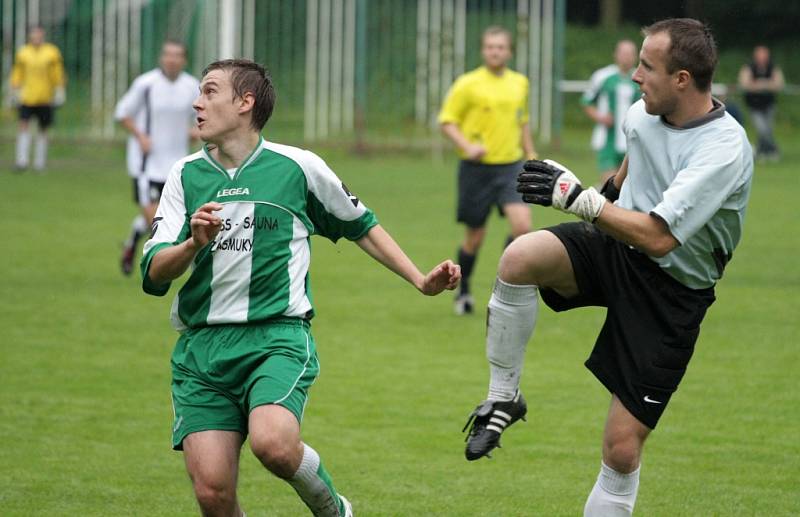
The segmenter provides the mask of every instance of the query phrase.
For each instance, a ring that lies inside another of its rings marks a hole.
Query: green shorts
[[[625,157],[625,153],[621,153],[617,151],[612,147],[606,146],[597,152],[598,170],[601,172],[618,169]]]
[[[301,423],[309,389],[319,374],[319,364],[309,323],[302,319],[286,318],[252,325],[219,325],[189,330],[178,339],[171,359],[174,418],[172,443],[175,450],[182,450],[183,439],[190,433],[209,430],[239,431],[243,436],[247,435],[249,413],[257,406],[277,403],[292,412]]]

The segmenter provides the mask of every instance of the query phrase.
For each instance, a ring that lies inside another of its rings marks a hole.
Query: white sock
[[[632,515],[638,491],[640,467],[628,474],[619,473],[601,462],[601,470],[597,480],[587,500],[584,510],[584,517],[627,517]]]
[[[135,246],[142,235],[146,234],[147,230],[147,226],[146,221],[143,215],[139,214],[133,220],[131,226],[131,234],[126,242],[126,246]]]
[[[17,136],[16,149],[16,166],[23,168],[27,167],[29,162],[29,156],[31,140],[31,136],[30,131],[20,131]]]
[[[45,134],[39,133],[36,138],[34,156],[34,169],[39,170],[43,170],[45,166],[46,162],[48,142],[47,135]]]
[[[334,488],[329,475],[322,465],[318,453],[305,443],[304,445],[304,454],[300,465],[293,477],[286,481],[293,487],[303,501],[315,516],[322,516],[339,517],[342,504],[339,497]]]
[[[538,287],[531,285],[514,285],[506,283],[497,277],[488,306],[486,352],[490,367],[490,381],[488,399],[504,401],[511,400],[515,397],[519,386],[526,346],[532,335],[538,314]]]

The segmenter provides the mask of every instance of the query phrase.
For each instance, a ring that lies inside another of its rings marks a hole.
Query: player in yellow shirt
[[[35,170],[44,170],[47,154],[47,129],[53,124],[54,108],[63,104],[65,97],[64,91],[65,77],[61,53],[55,45],[45,42],[45,30],[39,26],[35,26],[30,29],[28,43],[19,49],[16,54],[11,77],[12,97],[19,107],[19,124],[16,148],[16,170],[21,171],[28,167],[31,141],[29,122],[32,116],[37,119],[39,129],[36,140],[33,165]]]
[[[522,159],[533,159],[536,155],[528,123],[528,101],[529,81],[525,76],[506,67],[512,56],[512,37],[510,31],[498,26],[490,26],[483,33],[481,51],[483,66],[460,76],[450,88],[438,118],[443,133],[457,146],[459,154],[457,220],[466,226],[465,238],[457,253],[462,272],[461,288],[455,300],[455,312],[460,315],[473,312],[474,303],[470,293],[469,279],[486,232],[486,221],[494,205],[509,221],[511,233],[506,244],[516,237],[528,233],[531,229],[530,210],[516,191],[516,177],[522,166]]]

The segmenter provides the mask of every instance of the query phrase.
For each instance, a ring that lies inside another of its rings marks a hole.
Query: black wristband
[[[600,193],[610,201],[613,203],[618,200],[620,194],[620,190],[616,186],[614,182],[615,175],[609,178],[601,188]]]

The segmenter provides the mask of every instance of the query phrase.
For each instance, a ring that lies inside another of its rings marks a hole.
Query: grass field
[[[169,357],[176,335],[168,325],[168,307],[175,290],[162,300],[142,294],[139,277],[122,278],[117,263],[120,244],[134,211],[121,147],[65,142],[54,144],[50,171],[45,176],[9,174],[12,144],[0,142],[0,190],[8,235],[0,262],[0,516],[189,515],[197,513],[180,454],[170,451]],[[579,515],[598,470],[600,437],[609,396],[582,365],[604,316],[600,309],[588,309],[557,315],[545,308],[528,352],[522,387],[530,403],[529,423],[515,425],[492,460],[464,461],[462,424],[486,391],[483,311],[466,319],[452,316],[450,294],[427,300],[372,261],[354,245],[314,239],[312,277],[318,315],[313,327],[322,363],[322,375],[314,387],[304,423],[304,438],[321,452],[338,488],[353,501],[357,514],[396,516],[429,515],[456,516]],[[646,448],[636,513],[648,516],[800,515],[800,326],[798,322],[798,162],[800,151],[787,145],[783,163],[758,165],[744,238],[718,289],[686,378]],[[453,255],[461,230],[452,222],[455,160],[395,154],[353,157],[336,150],[319,151],[423,269]],[[288,486],[267,475],[245,447],[239,493],[248,515],[305,515],[305,509]],[[487,301],[505,233],[504,221],[494,219],[473,280],[480,308]],[[563,150],[553,155],[592,183],[594,167],[585,132],[567,134]],[[534,208],[534,225],[540,227],[568,219],[554,210]],[[799,135],[782,135],[787,144]]]

